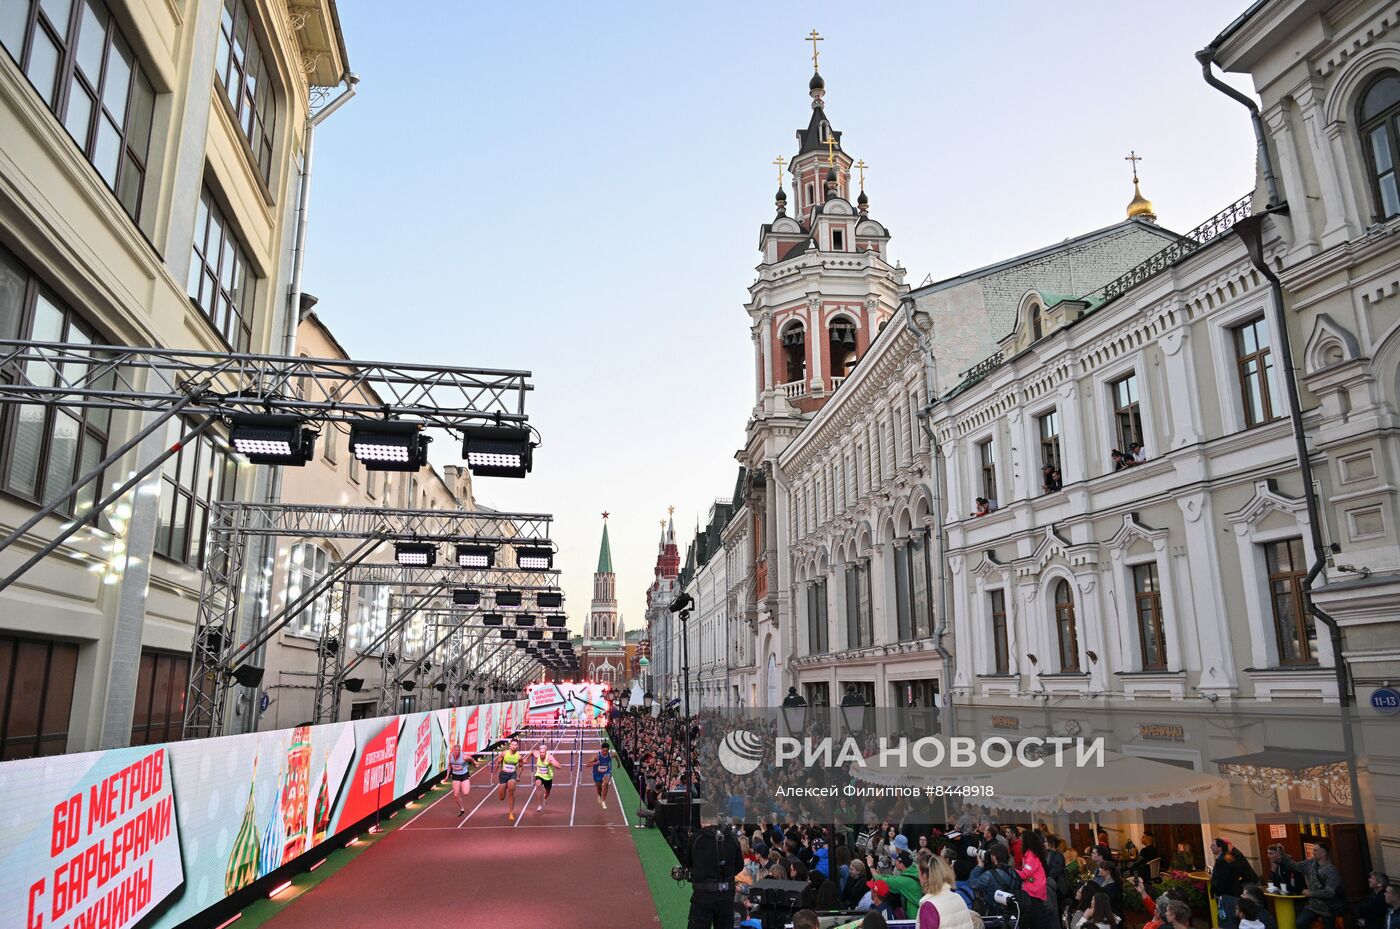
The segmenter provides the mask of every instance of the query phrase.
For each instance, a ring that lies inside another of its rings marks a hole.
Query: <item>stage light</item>
[[[433,685],[433,689],[439,693],[445,693],[447,689],[447,684],[444,682],[438,682]]]
[[[350,453],[369,470],[382,471],[417,471],[427,463],[427,446],[432,437],[423,434],[421,424],[385,421],[357,421],[351,425]]]
[[[482,615],[482,621],[485,626],[503,626],[505,618],[503,614],[497,613],[487,613]]]
[[[406,566],[432,566],[436,564],[438,552],[437,544],[426,542],[396,542],[394,546],[396,563]]]
[[[330,636],[322,642],[318,642],[317,652],[326,656],[333,656],[338,653],[339,647],[339,641],[337,636]]]
[[[515,639],[513,643],[515,647],[523,649],[529,645],[528,641],[521,639]],[[514,630],[506,630],[513,633],[514,633]]]
[[[294,416],[239,413],[231,417],[230,442],[236,451],[254,464],[302,466],[314,458],[316,431],[306,427],[304,421]]]
[[[545,617],[546,626],[556,628],[561,628],[565,627],[568,618],[562,614],[550,615]]]
[[[558,609],[562,606],[563,600],[563,596],[561,592],[555,591],[538,592],[536,598],[537,606],[543,609]]]
[[[480,600],[480,590],[465,588],[463,589],[454,589],[452,593],[453,601],[454,605],[465,606],[474,606],[479,604]]]
[[[471,473],[477,476],[487,476],[521,478],[532,470],[532,447],[530,441],[530,430],[524,426],[482,425],[464,427],[463,432],[463,444],[462,455]]]
[[[352,693],[360,693],[366,680],[362,678],[348,678],[343,680],[342,684],[345,690]]]
[[[551,569],[553,564],[553,551],[546,547],[516,545],[515,550],[517,565],[520,570],[529,571],[541,571]]]
[[[405,691],[410,691],[415,690],[416,682],[410,679],[407,679],[400,681],[400,687]]]
[[[503,639],[517,639],[517,631],[512,628],[504,628],[500,630],[500,637]]]
[[[497,607],[519,607],[522,603],[522,595],[520,591],[506,590],[498,590],[495,595],[495,603]]]
[[[568,630],[552,630],[553,641],[567,641],[569,637]]]
[[[544,629],[531,629],[526,630],[527,638],[534,640],[538,640],[544,638]]]
[[[525,613],[521,613],[514,616],[514,622],[516,626],[525,627],[530,627],[534,626],[535,618],[533,614]]]
[[[233,678],[239,685],[252,688],[259,685],[264,676],[265,668],[245,664],[239,666],[233,670]]]
[[[495,562],[495,550],[494,546],[480,545],[457,544],[456,549],[457,564],[462,568],[483,569],[493,567]]]

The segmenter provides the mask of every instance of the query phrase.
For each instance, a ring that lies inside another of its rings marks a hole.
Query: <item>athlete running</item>
[[[606,800],[607,790],[611,782],[612,758],[609,747],[605,742],[592,763],[592,773],[599,800],[603,808],[607,808]]]
[[[459,808],[459,817],[465,815],[464,799],[470,792],[471,787],[470,778],[471,774],[470,761],[459,745],[454,745],[448,759],[449,773],[454,798]]]
[[[519,739],[511,739],[506,750],[502,752],[499,759],[500,763],[498,778],[499,783],[498,798],[504,800],[508,800],[508,820],[514,822],[514,804],[516,788],[518,781],[518,769],[523,759],[519,749]]]
[[[546,746],[542,743],[537,745],[532,757],[534,765],[534,775],[537,788],[543,788],[543,796],[537,807],[537,812],[542,812],[548,801],[552,787],[555,767],[563,767],[560,763]]]

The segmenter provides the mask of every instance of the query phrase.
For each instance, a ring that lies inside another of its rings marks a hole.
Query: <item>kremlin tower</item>
[[[593,594],[581,650],[581,670],[584,679],[601,683],[610,683],[620,686],[625,683],[626,669],[623,628],[617,609],[616,584],[606,520],[609,514],[605,512],[603,516],[604,522],[597,567],[594,575]]]

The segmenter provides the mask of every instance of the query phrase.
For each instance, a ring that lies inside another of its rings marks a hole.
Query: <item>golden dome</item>
[[[1137,179],[1134,183],[1135,194],[1127,208],[1127,218],[1131,219],[1139,217],[1149,222],[1155,222],[1157,218],[1151,201],[1142,196]]]

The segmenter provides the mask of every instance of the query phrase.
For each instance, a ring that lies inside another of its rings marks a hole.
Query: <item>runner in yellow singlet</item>
[[[520,746],[518,739],[511,739],[506,750],[502,752],[499,759],[500,765],[498,777],[499,784],[498,799],[508,800],[508,820],[514,822],[514,804],[516,788],[518,781],[518,770],[523,760],[523,756],[519,750]]]
[[[543,796],[537,807],[537,812],[542,812],[548,801],[552,787],[554,776],[554,768],[563,766],[542,743],[537,745],[531,758],[534,766],[534,773],[537,789],[543,788]]]

